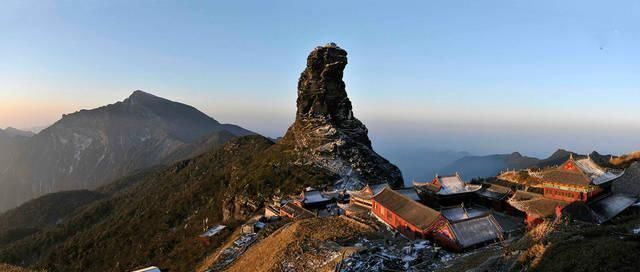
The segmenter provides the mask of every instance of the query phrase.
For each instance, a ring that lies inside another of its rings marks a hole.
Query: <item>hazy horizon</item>
[[[544,157],[560,147],[583,153],[593,151],[620,154],[640,149],[636,139],[640,126],[634,117],[638,116],[640,55],[635,52],[640,45],[639,2],[625,1],[616,6],[587,1],[540,2],[492,1],[465,4],[412,2],[389,6],[376,1],[367,5],[336,2],[318,6],[286,1],[247,4],[221,3],[175,3],[111,1],[107,3],[94,1],[80,3],[7,1],[0,10],[0,56],[4,60],[0,65],[0,127],[27,128],[52,124],[63,114],[121,101],[136,89],[194,106],[221,122],[237,124],[270,137],[281,136],[294,118],[297,80],[310,49],[328,42],[335,42],[349,52],[349,63],[345,72],[345,80],[356,116],[368,126],[375,148],[384,154],[409,148],[462,151],[480,155],[518,151],[526,155]]]

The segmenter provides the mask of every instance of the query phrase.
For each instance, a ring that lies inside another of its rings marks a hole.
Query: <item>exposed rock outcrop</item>
[[[307,58],[307,65],[300,77],[298,84],[297,110],[296,119],[280,143],[293,146],[294,150],[303,158],[303,163],[312,163],[334,172],[342,177],[342,184],[348,187],[355,184],[374,183],[388,183],[394,186],[402,186],[403,182],[400,170],[394,165],[373,151],[366,126],[354,117],[351,102],[347,95],[343,79],[343,71],[347,64],[347,52],[333,43],[324,46],[315,48]]]

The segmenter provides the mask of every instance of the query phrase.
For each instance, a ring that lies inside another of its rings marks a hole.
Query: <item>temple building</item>
[[[545,170],[537,174],[542,181],[542,186],[544,190],[544,196],[548,198],[570,202],[577,201],[589,201],[604,191],[603,187],[612,181],[622,176],[624,171],[609,170],[602,167],[597,164],[589,157],[583,159],[575,160],[572,155],[567,161],[558,167]]]
[[[367,185],[362,189],[357,191],[346,191],[349,196],[349,204],[342,204],[338,203],[338,206],[343,209],[346,215],[351,215],[362,214],[371,212],[372,208],[372,198],[384,189],[390,187],[385,183],[381,184],[377,184]],[[404,195],[412,200],[420,202],[421,200],[415,188],[411,187],[409,188],[401,188],[394,190],[399,193]]]
[[[293,219],[303,219],[315,217],[316,215],[312,212],[291,202],[287,202],[287,203],[283,205],[280,209],[280,216],[283,217],[287,217]]]
[[[527,224],[531,225],[535,225],[541,222],[546,218],[553,218],[561,215],[562,210],[568,203],[564,201],[547,198],[542,195],[534,193],[521,191],[517,191],[508,201],[511,206],[523,213]]]
[[[388,184],[385,183],[381,184],[366,185],[363,189],[356,191],[348,191],[347,193],[350,197],[350,204],[354,206],[359,206],[368,210],[371,210],[372,206],[371,200],[373,196],[377,194],[385,188],[388,187]]]
[[[444,206],[449,206],[456,205],[467,202],[471,202],[474,193],[482,188],[482,185],[470,184],[467,183],[462,180],[458,173],[454,175],[446,176],[440,176],[436,175],[434,179],[430,182],[419,182],[413,181],[414,188],[416,189],[420,196],[427,205],[438,208]]]
[[[412,199],[401,193],[395,191],[385,186],[382,190],[371,199],[372,207],[372,214],[379,220],[395,229],[409,239],[423,239],[431,237],[432,231],[440,224],[444,224],[446,221],[439,212],[428,207]]]
[[[420,202],[421,200],[415,188],[411,187],[409,188],[404,188],[396,189],[395,191],[404,195],[412,200]]]
[[[332,216],[339,215],[341,212],[337,204],[338,198],[340,198],[340,194],[336,191],[322,191],[309,187],[300,194],[292,198],[294,204],[298,206],[302,207],[312,212],[320,217]]]
[[[440,224],[434,231],[433,236],[434,240],[440,245],[452,251],[459,252],[463,251],[467,249],[476,248],[491,243],[503,240],[503,231],[500,225],[492,214],[484,213],[470,217],[466,214],[461,214],[460,218],[456,218],[448,219],[445,224]]]

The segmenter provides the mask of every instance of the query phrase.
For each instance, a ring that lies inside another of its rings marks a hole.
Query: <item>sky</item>
[[[222,122],[238,124],[267,136],[281,136],[294,118],[297,80],[305,65],[307,55],[315,46],[335,42],[350,53],[344,79],[357,116],[368,126],[375,146],[384,153],[415,148],[462,151],[478,154],[519,152],[536,156],[546,156],[559,147],[583,152],[623,153],[639,149],[640,117],[640,1],[393,1],[117,1],[56,1],[4,0],[0,5],[0,127],[30,128],[52,124],[65,113],[92,108],[122,100],[138,89],[194,106]]]

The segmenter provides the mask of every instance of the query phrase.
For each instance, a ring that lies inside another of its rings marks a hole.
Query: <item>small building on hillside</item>
[[[410,239],[424,239],[430,237],[433,231],[439,224],[443,224],[446,221],[439,212],[417,202],[410,198],[387,187],[385,187],[377,194],[372,199],[372,214],[381,221],[393,228],[405,236]]]
[[[303,192],[294,200],[295,204],[310,210],[315,210],[326,209],[330,205],[336,203],[336,198],[324,193],[319,190],[313,189],[303,191]]]
[[[608,186],[611,181],[615,180],[623,175],[625,171],[619,171],[606,169],[598,165],[589,157],[583,159],[575,160],[572,155],[567,161],[558,167],[544,170],[537,174],[542,181],[542,185],[545,197],[568,202],[578,201],[582,201],[586,202],[594,198],[605,190],[602,188]]]
[[[457,205],[463,203],[468,203],[472,202],[474,192],[479,191],[482,187],[482,185],[472,184],[467,183],[462,180],[458,173],[454,175],[446,176],[440,176],[436,175],[432,181],[428,182],[413,182],[414,187],[420,196],[427,205],[437,208],[441,207]]]
[[[283,217],[287,217],[293,219],[303,219],[315,217],[316,215],[312,212],[291,202],[287,202],[287,203],[283,205],[280,209],[280,216]]]
[[[219,234],[228,227],[224,226],[226,225],[216,225],[206,230],[207,231],[199,235],[198,238],[205,246],[209,246],[211,243],[211,239]]]
[[[516,192],[510,188],[503,186],[492,184],[486,183],[488,184],[483,184],[481,189],[475,192],[475,203],[489,207],[497,211],[504,211],[509,212],[511,207],[507,204],[507,200]]]
[[[265,208],[265,215],[264,213],[265,218],[270,219],[276,218],[280,216],[280,206],[278,205],[266,205]]]
[[[241,233],[243,234],[247,234],[256,233],[261,230],[267,225],[263,222],[266,218],[260,215],[252,218],[246,221],[241,227]]]

